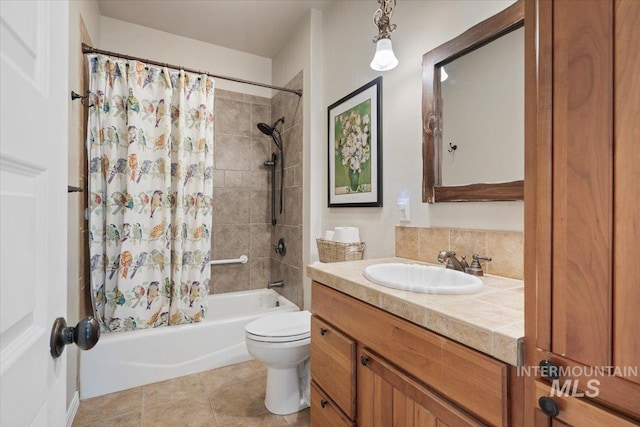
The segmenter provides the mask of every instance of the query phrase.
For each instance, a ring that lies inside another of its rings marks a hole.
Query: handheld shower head
[[[264,123],[258,123],[257,128],[264,134],[268,136],[271,136],[273,132],[274,128]]]
[[[280,151],[280,212],[282,215],[283,207],[284,172],[284,154],[282,141],[280,132],[277,128],[278,124],[284,123],[285,119],[283,116],[270,126],[265,123],[258,123],[257,128],[265,135],[270,136],[276,146]],[[275,194],[275,170],[272,168],[272,198]],[[275,225],[275,200],[273,197],[272,202],[272,225]],[[274,163],[276,159],[275,154],[272,154],[272,160]],[[275,169],[275,164],[271,167]]]
[[[264,134],[271,137],[273,141],[278,148],[278,149],[282,151],[282,145],[280,132],[277,129],[277,125],[280,123],[284,123],[284,117],[280,117],[274,124],[270,126],[265,123],[258,123],[257,128]]]

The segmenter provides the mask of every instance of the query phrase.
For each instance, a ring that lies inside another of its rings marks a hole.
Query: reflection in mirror
[[[476,183],[494,183],[524,180],[524,28],[522,27],[499,38],[440,67],[442,118],[441,126],[442,186],[457,186]]]
[[[524,15],[524,0],[518,0],[509,7],[474,26],[463,33],[426,53],[423,57],[423,201],[428,203],[460,201],[496,201],[523,200],[524,196]]]

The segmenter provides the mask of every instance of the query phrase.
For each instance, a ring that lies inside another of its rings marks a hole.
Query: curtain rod
[[[213,74],[205,71],[197,70],[175,65],[160,62],[143,58],[97,49],[83,43],[82,46],[82,50],[83,54],[87,54],[96,53],[128,60],[135,60],[158,66],[200,74],[205,74],[210,77],[225,80],[272,89],[293,93],[301,97],[303,92],[298,89],[293,89],[257,82],[231,77]]]

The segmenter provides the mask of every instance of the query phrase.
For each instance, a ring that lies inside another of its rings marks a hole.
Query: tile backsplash
[[[492,261],[482,261],[483,270],[489,274],[519,279],[523,279],[524,243],[523,233],[517,232],[490,231],[442,228],[426,228],[397,226],[395,234],[395,256],[433,263],[437,263],[437,257],[439,252],[444,249],[456,251],[458,258],[465,255],[469,261],[475,251],[482,256],[492,257]]]

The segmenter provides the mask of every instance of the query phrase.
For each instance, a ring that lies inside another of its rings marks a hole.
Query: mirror
[[[524,7],[523,0],[519,0],[508,8],[471,28],[459,36],[425,54],[423,60],[423,202],[429,202],[524,200]]]

